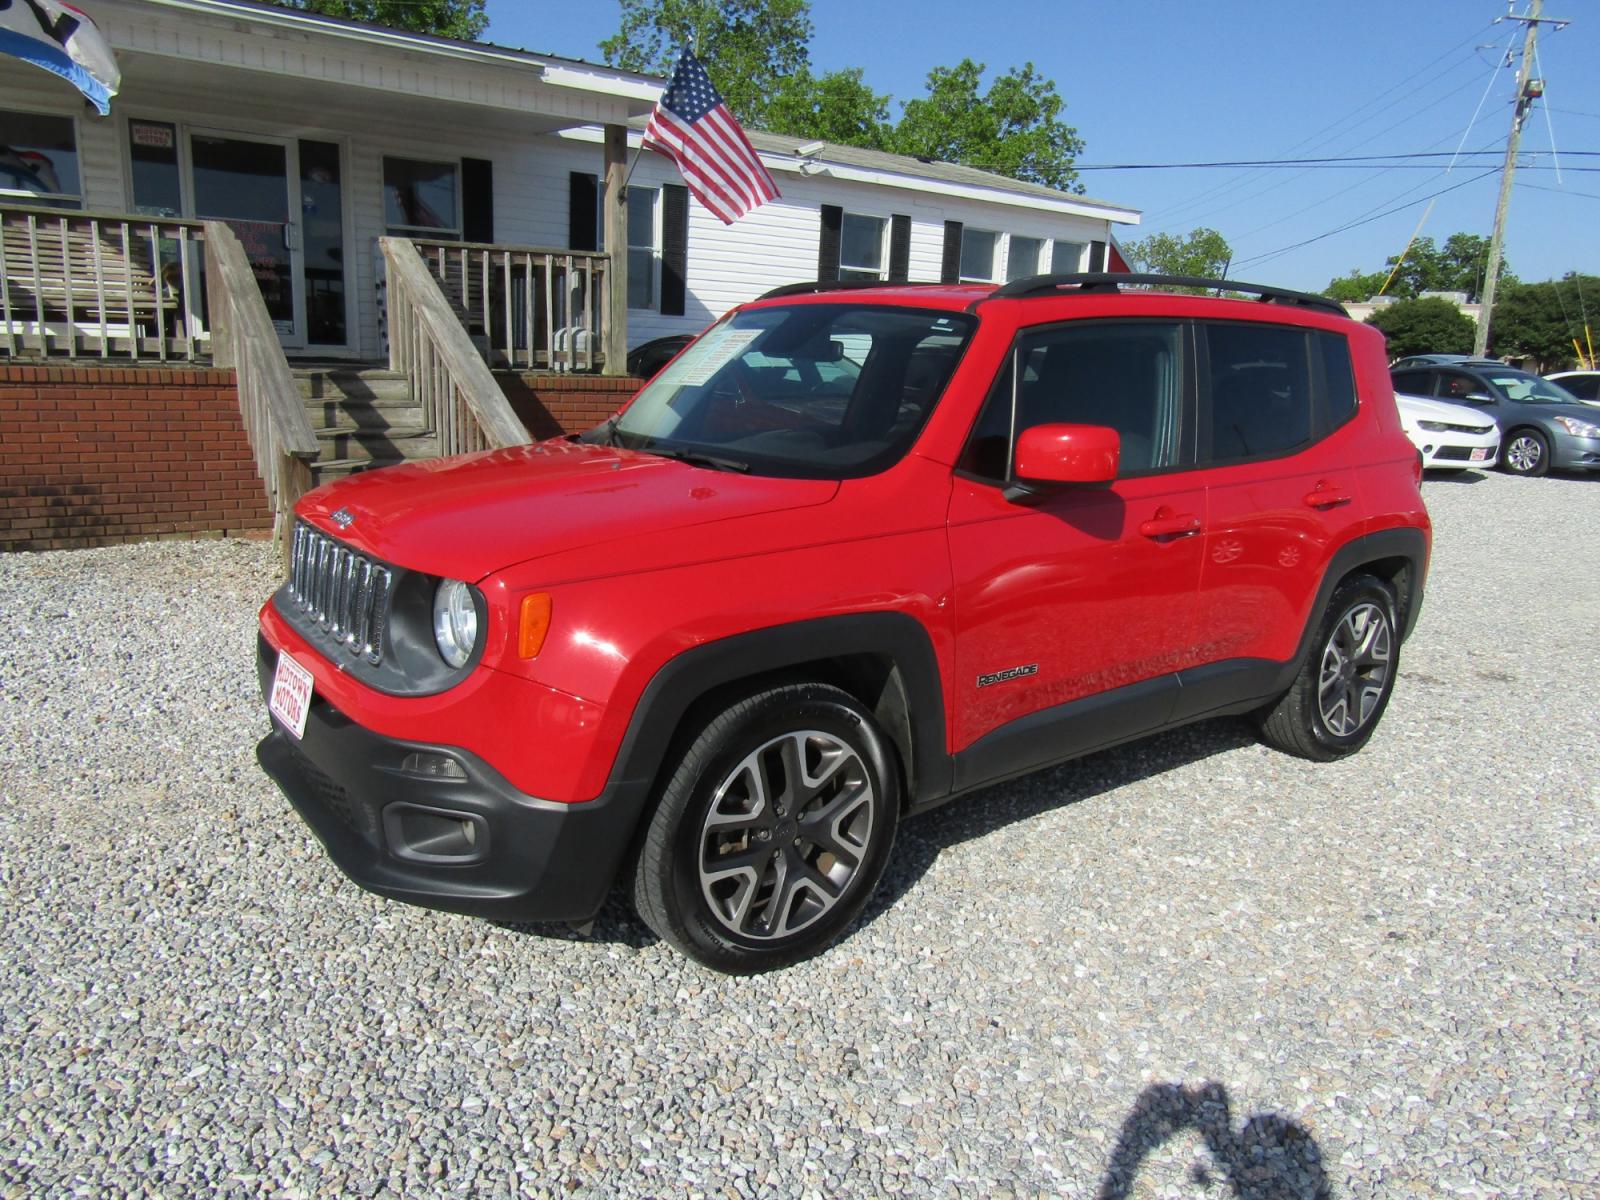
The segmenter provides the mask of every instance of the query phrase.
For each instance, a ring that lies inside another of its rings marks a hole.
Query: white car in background
[[[1466,406],[1396,392],[1396,401],[1404,431],[1422,454],[1424,468],[1430,470],[1461,470],[1476,467],[1487,469],[1497,464],[1500,446],[1500,430],[1491,418]]]

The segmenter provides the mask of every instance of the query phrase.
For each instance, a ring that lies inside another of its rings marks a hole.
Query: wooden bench
[[[0,210],[0,347],[13,355],[148,354],[163,358],[173,353],[192,355],[199,324],[187,310],[184,283],[185,269],[200,240],[199,225],[164,220],[98,216],[74,212]]]

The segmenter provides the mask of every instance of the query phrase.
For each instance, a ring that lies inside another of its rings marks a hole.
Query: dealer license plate
[[[269,697],[269,710],[299,741],[303,736],[313,691],[313,676],[288,654],[280,652]]]
[[[1470,457],[1470,461],[1475,462],[1482,462],[1487,460],[1488,456],[1488,449],[1480,447],[1472,450]]]

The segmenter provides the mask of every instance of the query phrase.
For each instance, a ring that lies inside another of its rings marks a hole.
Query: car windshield
[[[1576,398],[1560,386],[1533,374],[1517,372],[1495,373],[1487,376],[1510,400],[1521,403],[1538,404],[1571,404],[1576,402]]]
[[[976,322],[968,315],[940,310],[812,303],[758,308],[739,312],[712,328],[642,390],[616,421],[596,433],[620,446],[676,457],[710,467],[777,475],[835,479],[875,474],[900,459],[920,431],[956,365]]]

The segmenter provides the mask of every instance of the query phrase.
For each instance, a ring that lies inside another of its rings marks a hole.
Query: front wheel
[[[1526,476],[1545,476],[1550,469],[1550,449],[1548,439],[1539,431],[1532,429],[1522,429],[1514,432],[1507,441],[1503,453],[1503,466],[1508,473]]]
[[[652,816],[635,868],[634,901],[641,918],[663,939],[701,964],[729,973],[753,973],[788,965],[823,950],[853,921],[868,900],[887,863],[900,807],[899,767],[893,749],[876,721],[853,697],[834,687],[807,683],[774,688],[736,703],[709,722],[680,759]]]
[[[1315,761],[1329,761],[1355,752],[1369,740],[1390,699],[1398,664],[1399,639],[1394,596],[1389,587],[1374,577],[1363,575],[1346,580],[1335,590],[1302,668],[1287,693],[1261,716],[1262,740],[1279,750]]]

